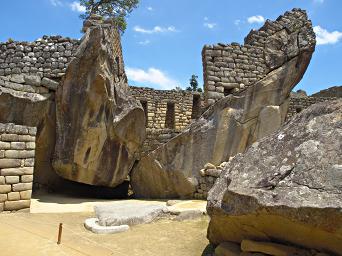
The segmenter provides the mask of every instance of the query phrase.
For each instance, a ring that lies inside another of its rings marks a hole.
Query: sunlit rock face
[[[55,150],[53,160],[53,166],[58,175],[66,179],[87,184],[114,187],[121,183],[125,180],[135,161],[135,153],[145,138],[145,116],[141,105],[130,96],[126,76],[124,71],[119,33],[109,24],[97,24],[86,28],[86,32],[74,58],[69,65],[56,94],[56,117],[57,121]]]
[[[224,241],[240,242],[245,239],[249,239],[265,241],[275,241],[297,245],[339,255],[342,250],[342,197],[342,163],[341,159],[342,151],[341,143],[342,139],[342,99],[313,105],[293,118],[290,122],[273,134],[255,143],[244,153],[236,155],[224,168],[224,170],[209,193],[207,208],[210,219],[208,231],[208,238],[212,244],[218,244]]]
[[[238,92],[223,98],[219,97],[214,99],[214,103],[197,121],[192,124],[182,133],[142,158],[133,170],[131,178],[134,191],[138,197],[165,198],[191,198],[198,184],[199,172],[207,162],[216,166],[239,153],[244,152],[246,148],[259,139],[277,130],[285,120],[290,92],[302,78],[310,62],[316,43],[312,25],[305,12],[299,9],[295,9],[279,17],[276,22],[266,21],[265,25],[258,31],[253,31],[246,37],[244,46],[238,46],[234,44],[226,46],[221,45],[213,46],[222,50],[213,50],[205,46],[203,62],[204,60],[205,79],[212,70],[218,70],[227,63],[229,68],[233,58],[235,64],[254,59],[253,54],[263,53],[261,61],[265,67],[259,79],[248,79],[249,82],[254,81],[247,86],[241,87]],[[255,64],[251,63],[241,66],[245,71],[245,75],[250,73],[248,70]],[[214,82],[218,89],[229,85],[224,82]],[[216,54],[223,54],[223,52],[231,57],[217,59]],[[239,48],[243,58],[233,52],[235,48]],[[210,76],[213,81],[222,81],[220,77]],[[206,53],[213,55],[207,58]],[[243,49],[248,49],[244,54]]]

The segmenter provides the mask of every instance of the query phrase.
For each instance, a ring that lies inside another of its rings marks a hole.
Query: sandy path
[[[0,214],[0,255],[5,256],[9,255],[14,256],[18,255],[33,256],[47,255],[51,256],[76,255],[133,255],[197,255],[201,255],[208,242],[206,238],[206,231],[208,220],[206,217],[196,220],[180,222],[167,220],[162,220],[155,223],[135,226],[129,231],[124,233],[109,235],[97,235],[87,231],[83,226],[83,221],[92,214],[82,213],[56,214],[39,214],[18,213],[14,214]],[[61,221],[63,225],[62,245],[57,245],[56,241],[58,225]]]
[[[209,218],[205,217],[200,219],[180,222],[168,220],[162,220],[149,224],[134,226],[128,232],[109,235],[96,235],[86,230],[83,225],[85,219],[94,216],[93,205],[100,204],[125,203],[125,201],[117,201],[80,199],[54,195],[42,195],[33,199],[31,213],[0,214],[0,256],[40,256],[89,255],[93,256],[98,255],[104,256],[111,255],[124,256],[146,255],[150,256],[157,255],[178,256],[185,255],[189,256],[201,255],[208,242],[206,238],[206,232]],[[179,204],[179,209],[205,208],[205,203],[198,201],[187,201]],[[62,245],[57,245],[56,241],[59,223],[63,223]],[[126,202],[135,202],[139,204],[151,203],[151,201],[131,200]],[[165,204],[165,201],[154,201],[154,203]]]

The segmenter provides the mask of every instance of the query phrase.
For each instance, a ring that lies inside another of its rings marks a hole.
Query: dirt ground
[[[37,200],[33,204],[33,211],[40,212],[48,211],[49,213],[22,213],[0,214],[0,256],[38,256],[89,255],[93,256],[98,255],[104,256],[111,255],[129,255],[133,256],[138,255],[165,255],[176,256],[185,255],[189,256],[194,255],[201,255],[208,244],[206,237],[206,232],[208,224],[208,217],[204,217],[200,219],[180,222],[169,220],[160,220],[154,223],[134,226],[128,231],[123,233],[108,235],[102,235],[94,234],[86,230],[83,225],[85,219],[94,216],[91,205],[96,204],[96,202],[89,203],[86,199],[82,199],[82,203],[74,199],[65,199],[64,204],[52,202],[45,198],[45,200]],[[60,246],[56,244],[59,223],[63,223],[62,242]],[[66,212],[61,213],[63,208]],[[75,212],[68,212],[68,209]],[[54,211],[59,213],[51,213]]]

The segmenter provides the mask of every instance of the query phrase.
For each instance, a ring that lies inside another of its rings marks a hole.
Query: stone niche
[[[4,124],[0,123],[0,212],[7,211],[28,210],[30,206],[32,190],[34,164],[35,160],[35,144],[36,128],[34,127],[15,125],[11,123]]]

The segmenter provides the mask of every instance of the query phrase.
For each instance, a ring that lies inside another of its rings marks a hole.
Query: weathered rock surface
[[[84,225],[86,229],[96,234],[111,234],[124,232],[129,230],[129,226],[128,225],[110,226],[103,226],[99,225],[98,220],[97,218],[90,218],[85,220]]]
[[[32,92],[31,93],[22,91],[16,90],[7,86],[8,81],[4,80],[5,78],[0,77],[0,122],[6,123],[4,122],[20,124],[31,126],[38,126],[39,123],[47,113],[49,109],[53,103],[53,95],[42,95],[38,93]],[[12,85],[17,84],[11,83]]]
[[[310,21],[303,24],[299,23],[297,28],[286,29],[286,23],[281,29],[281,43],[275,34],[272,38],[273,44],[267,46],[264,50],[268,52],[268,61],[272,71],[239,94],[229,96],[220,100],[213,105],[203,114],[199,120],[191,125],[182,133],[141,159],[137,166],[132,171],[131,179],[134,192],[139,197],[163,198],[192,197],[198,183],[199,173],[205,163],[209,162],[216,165],[243,151],[256,140],[278,129],[285,119],[290,91],[301,79],[309,63],[315,47],[315,38]],[[291,40],[295,37],[299,40]]]
[[[225,242],[220,244],[215,248],[215,256],[240,256],[241,252],[240,245],[235,243],[229,242]]]
[[[313,255],[313,254],[306,250],[300,249],[295,247],[274,243],[267,242],[263,242],[247,240],[243,240],[241,244],[241,249],[245,252],[254,252],[265,253],[266,255],[287,256],[295,255],[302,256],[309,256]]]
[[[53,163],[54,168],[61,177],[74,181],[94,185],[113,187],[117,186],[125,180],[135,161],[134,155],[144,138],[145,134],[145,116],[141,105],[129,95],[127,80],[124,72],[119,34],[111,25],[107,24],[90,27],[87,31],[76,53],[75,59],[71,61],[56,94],[56,114],[57,118],[56,141]]]
[[[10,82],[4,77],[0,77],[0,122],[7,123],[12,123],[29,126],[37,127],[35,162],[35,182],[46,185],[54,183],[60,179],[53,170],[51,160],[55,144],[55,103],[53,94],[42,94],[35,92],[19,91],[21,84],[17,84],[14,82],[24,82],[24,76],[20,75],[12,76],[12,82]],[[34,80],[33,76],[29,76],[31,80]],[[9,83],[11,83],[11,88],[9,88]]]
[[[313,105],[296,116],[280,130],[265,138],[253,144],[245,153],[236,155],[225,167],[223,172],[209,193],[207,209],[211,219],[208,230],[208,238],[212,244],[218,244],[225,241],[240,242],[245,239],[268,241],[275,241],[292,244],[340,255],[342,251],[342,157],[342,99]]]
[[[158,217],[169,211],[165,205],[155,204],[152,203],[148,204],[139,205],[133,202],[127,203],[108,205],[99,205],[94,207],[95,213],[99,221],[98,220],[99,225],[104,226],[112,226],[129,225],[129,226],[146,223],[150,223]]]

